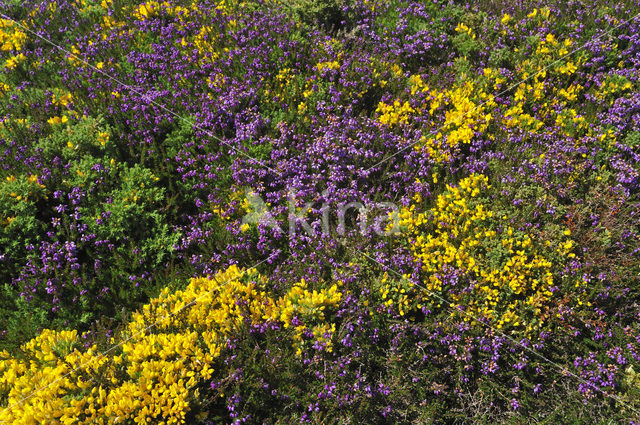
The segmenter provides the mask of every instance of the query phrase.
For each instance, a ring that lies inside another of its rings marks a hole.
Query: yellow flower
[[[198,399],[198,386],[213,376],[215,363],[227,338],[237,334],[239,328],[248,322],[254,324],[276,319],[286,326],[291,325],[293,317],[299,317],[306,324],[296,325],[291,342],[300,356],[306,340],[305,330],[311,331],[313,340],[323,345],[328,352],[332,350],[331,336],[336,332],[336,324],[326,320],[330,307],[338,305],[342,297],[339,282],[312,290],[303,279],[278,299],[271,298],[265,291],[267,280],[254,270],[243,270],[234,265],[212,277],[192,279],[186,289],[172,292],[167,288],[134,313],[122,336],[123,344],[101,354],[96,346],[84,349],[83,338],[74,331],[43,330],[39,336],[22,345],[22,355],[13,357],[5,351],[0,353],[0,388],[8,388],[0,404],[0,422],[15,423],[20,421],[45,422],[58,417],[60,423],[79,424],[109,423],[115,418],[128,423],[184,423],[187,414],[192,408],[189,400]],[[27,400],[22,399],[24,392],[34,394]],[[96,386],[93,377],[99,377],[100,384]]]
[[[451,298],[455,305],[462,306],[464,301],[464,310],[474,316],[483,316],[499,327],[520,327],[526,318],[519,316],[527,311],[522,309],[523,301],[510,294],[525,296],[527,305],[535,306],[539,315],[541,306],[549,300],[552,294],[549,289],[554,283],[552,263],[537,251],[529,234],[517,235],[514,228],[506,225],[500,235],[493,227],[493,212],[478,199],[482,191],[489,187],[487,178],[482,175],[473,175],[460,181],[458,186],[447,186],[444,192],[436,198],[432,209],[425,213],[418,213],[413,205],[399,211],[400,224],[414,256],[423,266],[425,277],[423,285],[427,290]],[[443,288],[443,282],[438,276],[448,273],[452,270],[462,270],[473,281],[478,283],[472,291],[462,294],[449,292],[449,288]],[[397,282],[391,285],[386,284],[379,290],[386,305],[395,305],[400,315],[406,314],[407,309],[420,307],[411,307],[403,297],[404,293]],[[487,255],[486,242],[498,241],[503,248],[500,255],[503,259],[497,266]],[[413,295],[416,306],[431,303],[439,305],[441,300],[433,300],[429,293]],[[572,258],[573,241],[569,240],[556,249],[559,253]],[[529,335],[535,328],[528,328]]]
[[[19,54],[14,56],[8,57],[10,58],[6,61],[5,66],[8,69],[12,69],[16,68],[19,63],[24,61],[27,57],[23,54],[21,53]]]
[[[380,102],[376,111],[380,114],[377,120],[382,124],[387,125],[391,127],[398,124],[407,124],[411,113],[417,112],[411,107],[407,101],[401,104],[399,100],[395,100],[394,103],[389,105],[383,102]]]
[[[326,62],[321,62],[316,65],[316,68],[321,71],[328,69],[332,70],[336,70],[340,68],[340,64],[336,61],[328,61]]]
[[[463,33],[468,31],[470,29],[462,22],[458,24],[458,25],[455,29],[456,32]]]

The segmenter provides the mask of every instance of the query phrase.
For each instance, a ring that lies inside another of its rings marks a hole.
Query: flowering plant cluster
[[[640,423],[640,311],[640,7],[636,0],[590,3],[388,0],[8,0],[0,3],[0,421],[11,423],[511,423]]]
[[[22,345],[20,358],[3,351],[0,382],[3,398],[12,408],[3,411],[0,420],[11,423],[128,423],[146,423],[152,420],[165,424],[184,423],[188,415],[197,410],[198,397],[203,390],[203,384],[213,376],[218,358],[224,355],[230,338],[244,326],[254,328],[266,325],[275,329],[295,326],[292,344],[298,345],[307,340],[322,344],[326,347],[335,328],[325,316],[325,309],[336,305],[341,297],[336,287],[310,292],[303,281],[277,300],[272,299],[264,290],[266,279],[253,270],[244,271],[232,266],[210,278],[193,279],[184,291],[170,292],[167,288],[133,315],[125,330],[109,341],[111,348],[104,354],[96,344],[86,347],[77,331],[61,331],[45,330],[37,337]],[[39,393],[31,400],[22,404],[22,398],[35,390]],[[206,410],[196,414],[206,416]]]

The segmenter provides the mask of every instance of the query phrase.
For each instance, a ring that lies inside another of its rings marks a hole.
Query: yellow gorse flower
[[[321,71],[326,70],[336,70],[340,68],[340,64],[336,61],[328,61],[324,62],[321,62],[316,65],[316,68]]]
[[[0,422],[16,424],[46,423],[77,424],[104,424],[118,422],[179,424],[185,423],[186,417],[198,395],[196,385],[212,378],[214,360],[220,355],[227,338],[248,322],[254,324],[275,321],[289,328],[295,315],[307,324],[315,339],[330,349],[330,335],[335,332],[335,324],[326,322],[327,308],[338,304],[342,295],[338,290],[338,284],[319,290],[310,290],[306,281],[299,282],[281,297],[274,300],[264,289],[267,279],[253,270],[244,270],[232,266],[210,277],[192,279],[186,290],[173,292],[166,289],[135,313],[121,338],[124,342],[102,355],[95,346],[85,349],[77,332],[44,330],[40,335],[22,346],[23,357],[13,357],[7,351],[0,352]],[[302,346],[304,326],[296,326],[292,342],[299,350]],[[26,394],[33,394],[28,399],[22,400]]]
[[[422,137],[420,143],[416,145],[416,149],[426,149],[435,162],[443,162],[450,159],[449,151],[457,146],[470,143],[477,132],[483,132],[487,127],[492,119],[492,114],[485,112],[494,107],[495,103],[492,95],[488,94],[471,82],[465,83],[444,91],[431,90],[427,87],[414,79],[412,88],[412,92],[419,90],[425,93],[429,93],[429,114],[433,116],[440,108],[444,109],[444,122],[434,135],[430,134]]]
[[[410,116],[415,111],[406,100],[402,104],[398,99],[391,104],[387,104],[383,102],[380,102],[376,111],[379,115],[377,120],[382,124],[392,127],[399,124],[407,124]]]
[[[9,69],[13,69],[17,67],[19,63],[24,62],[22,61],[26,60],[26,56],[22,53],[19,54],[14,56],[9,57],[5,63],[5,68]]]
[[[421,262],[425,278],[423,285],[427,290],[413,304],[416,309],[425,304],[442,308],[441,298],[429,295],[433,293],[451,301],[453,314],[463,314],[456,311],[458,306],[462,306],[469,315],[462,315],[465,321],[471,321],[470,316],[487,319],[498,328],[508,325],[512,327],[524,327],[532,316],[521,317],[523,311],[534,311],[540,324],[544,322],[543,310],[552,296],[550,289],[554,284],[553,267],[552,262],[536,249],[533,238],[526,234],[518,234],[504,221],[501,233],[493,223],[494,214],[479,198],[482,192],[489,188],[487,176],[475,174],[460,181],[457,187],[447,186],[446,191],[436,198],[434,207],[426,213],[417,212],[414,204],[399,211],[399,225],[405,234],[416,261]],[[462,292],[449,293],[445,276],[454,271],[462,272],[471,282],[477,282],[468,293]],[[402,288],[402,293],[415,290],[401,282],[383,284],[381,291],[384,300],[392,292]],[[404,295],[396,295],[386,303],[391,306],[395,300],[401,314],[412,307]],[[572,258],[573,241],[567,240],[558,247],[557,253]],[[534,327],[530,325],[525,329],[528,333],[534,331]]]
[[[20,51],[26,40],[26,34],[20,28],[20,27],[10,20],[4,19],[0,19],[0,50],[5,51]]]
[[[461,22],[456,26],[455,31],[459,33],[465,33],[470,37],[475,40],[476,36],[473,32],[468,26]]]

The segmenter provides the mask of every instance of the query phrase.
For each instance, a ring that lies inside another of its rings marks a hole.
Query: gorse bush
[[[2,361],[2,398],[12,409],[3,411],[3,420],[15,423],[26,423],[58,421],[62,423],[99,423],[155,420],[164,423],[179,423],[208,414],[196,407],[199,395],[208,391],[206,383],[214,375],[221,356],[229,347],[227,339],[236,335],[244,328],[259,329],[265,327],[292,328],[288,339],[293,347],[311,343],[322,345],[325,350],[331,351],[330,338],[335,329],[330,320],[328,309],[337,305],[342,297],[335,284],[331,288],[310,292],[304,281],[295,285],[280,299],[273,299],[264,291],[266,279],[253,270],[245,271],[234,266],[210,278],[194,279],[185,290],[172,293],[166,290],[135,313],[126,330],[113,340],[108,357],[100,353],[95,345],[86,348],[76,331],[44,331],[37,337],[22,346],[20,357],[11,357],[5,350]],[[38,395],[25,404],[22,397],[33,390]]]

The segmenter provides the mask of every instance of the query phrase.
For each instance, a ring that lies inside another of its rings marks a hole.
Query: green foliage
[[[458,52],[463,56],[467,56],[479,50],[479,45],[476,40],[465,33],[461,33],[454,37],[452,41],[453,45]]]
[[[342,21],[347,17],[342,10],[348,3],[344,0],[287,0],[283,2],[283,8],[296,20],[302,23],[310,26],[316,24],[328,31],[336,31],[342,29]]]
[[[169,226],[165,201],[165,191],[152,171],[138,164],[131,165],[114,159],[115,149],[109,130],[100,119],[86,118],[74,123],[54,125],[51,135],[38,141],[35,149],[44,164],[55,163],[67,165],[52,167],[46,177],[34,175],[5,175],[0,186],[0,247],[6,267],[2,268],[3,278],[19,277],[16,284],[4,286],[5,298],[14,306],[2,309],[0,319],[10,330],[5,342],[10,345],[14,339],[24,340],[24,333],[33,336],[40,326],[71,326],[85,329],[90,323],[103,315],[118,317],[121,307],[133,307],[155,293],[164,282],[162,265],[169,261],[181,234]],[[37,250],[33,251],[28,247],[49,246],[53,249],[63,243],[71,249],[73,261],[49,260],[48,271],[39,271],[43,266]],[[60,292],[54,299],[41,287],[51,279],[61,286]],[[72,215],[58,213],[58,208],[76,212]],[[35,298],[28,303],[23,301],[24,297]]]
[[[43,326],[48,326],[49,312],[43,309],[34,309],[30,302],[19,296],[16,292],[15,288],[9,283],[4,283],[0,289],[0,325],[5,329],[0,340],[0,349],[7,349],[13,352],[24,342],[37,335]]]
[[[22,175],[18,176],[8,175],[0,183],[0,254],[9,267],[3,268],[2,272],[11,272],[16,270],[11,265],[10,260],[17,260],[18,265],[26,255],[26,245],[37,243],[40,239],[44,228],[41,218],[42,214],[42,207],[46,202],[46,192],[43,186],[37,182],[37,177],[33,175],[29,176]],[[11,274],[1,276],[6,280]]]
[[[627,135],[624,141],[624,144],[633,148],[638,148],[640,145],[640,131],[632,131],[627,134]]]

